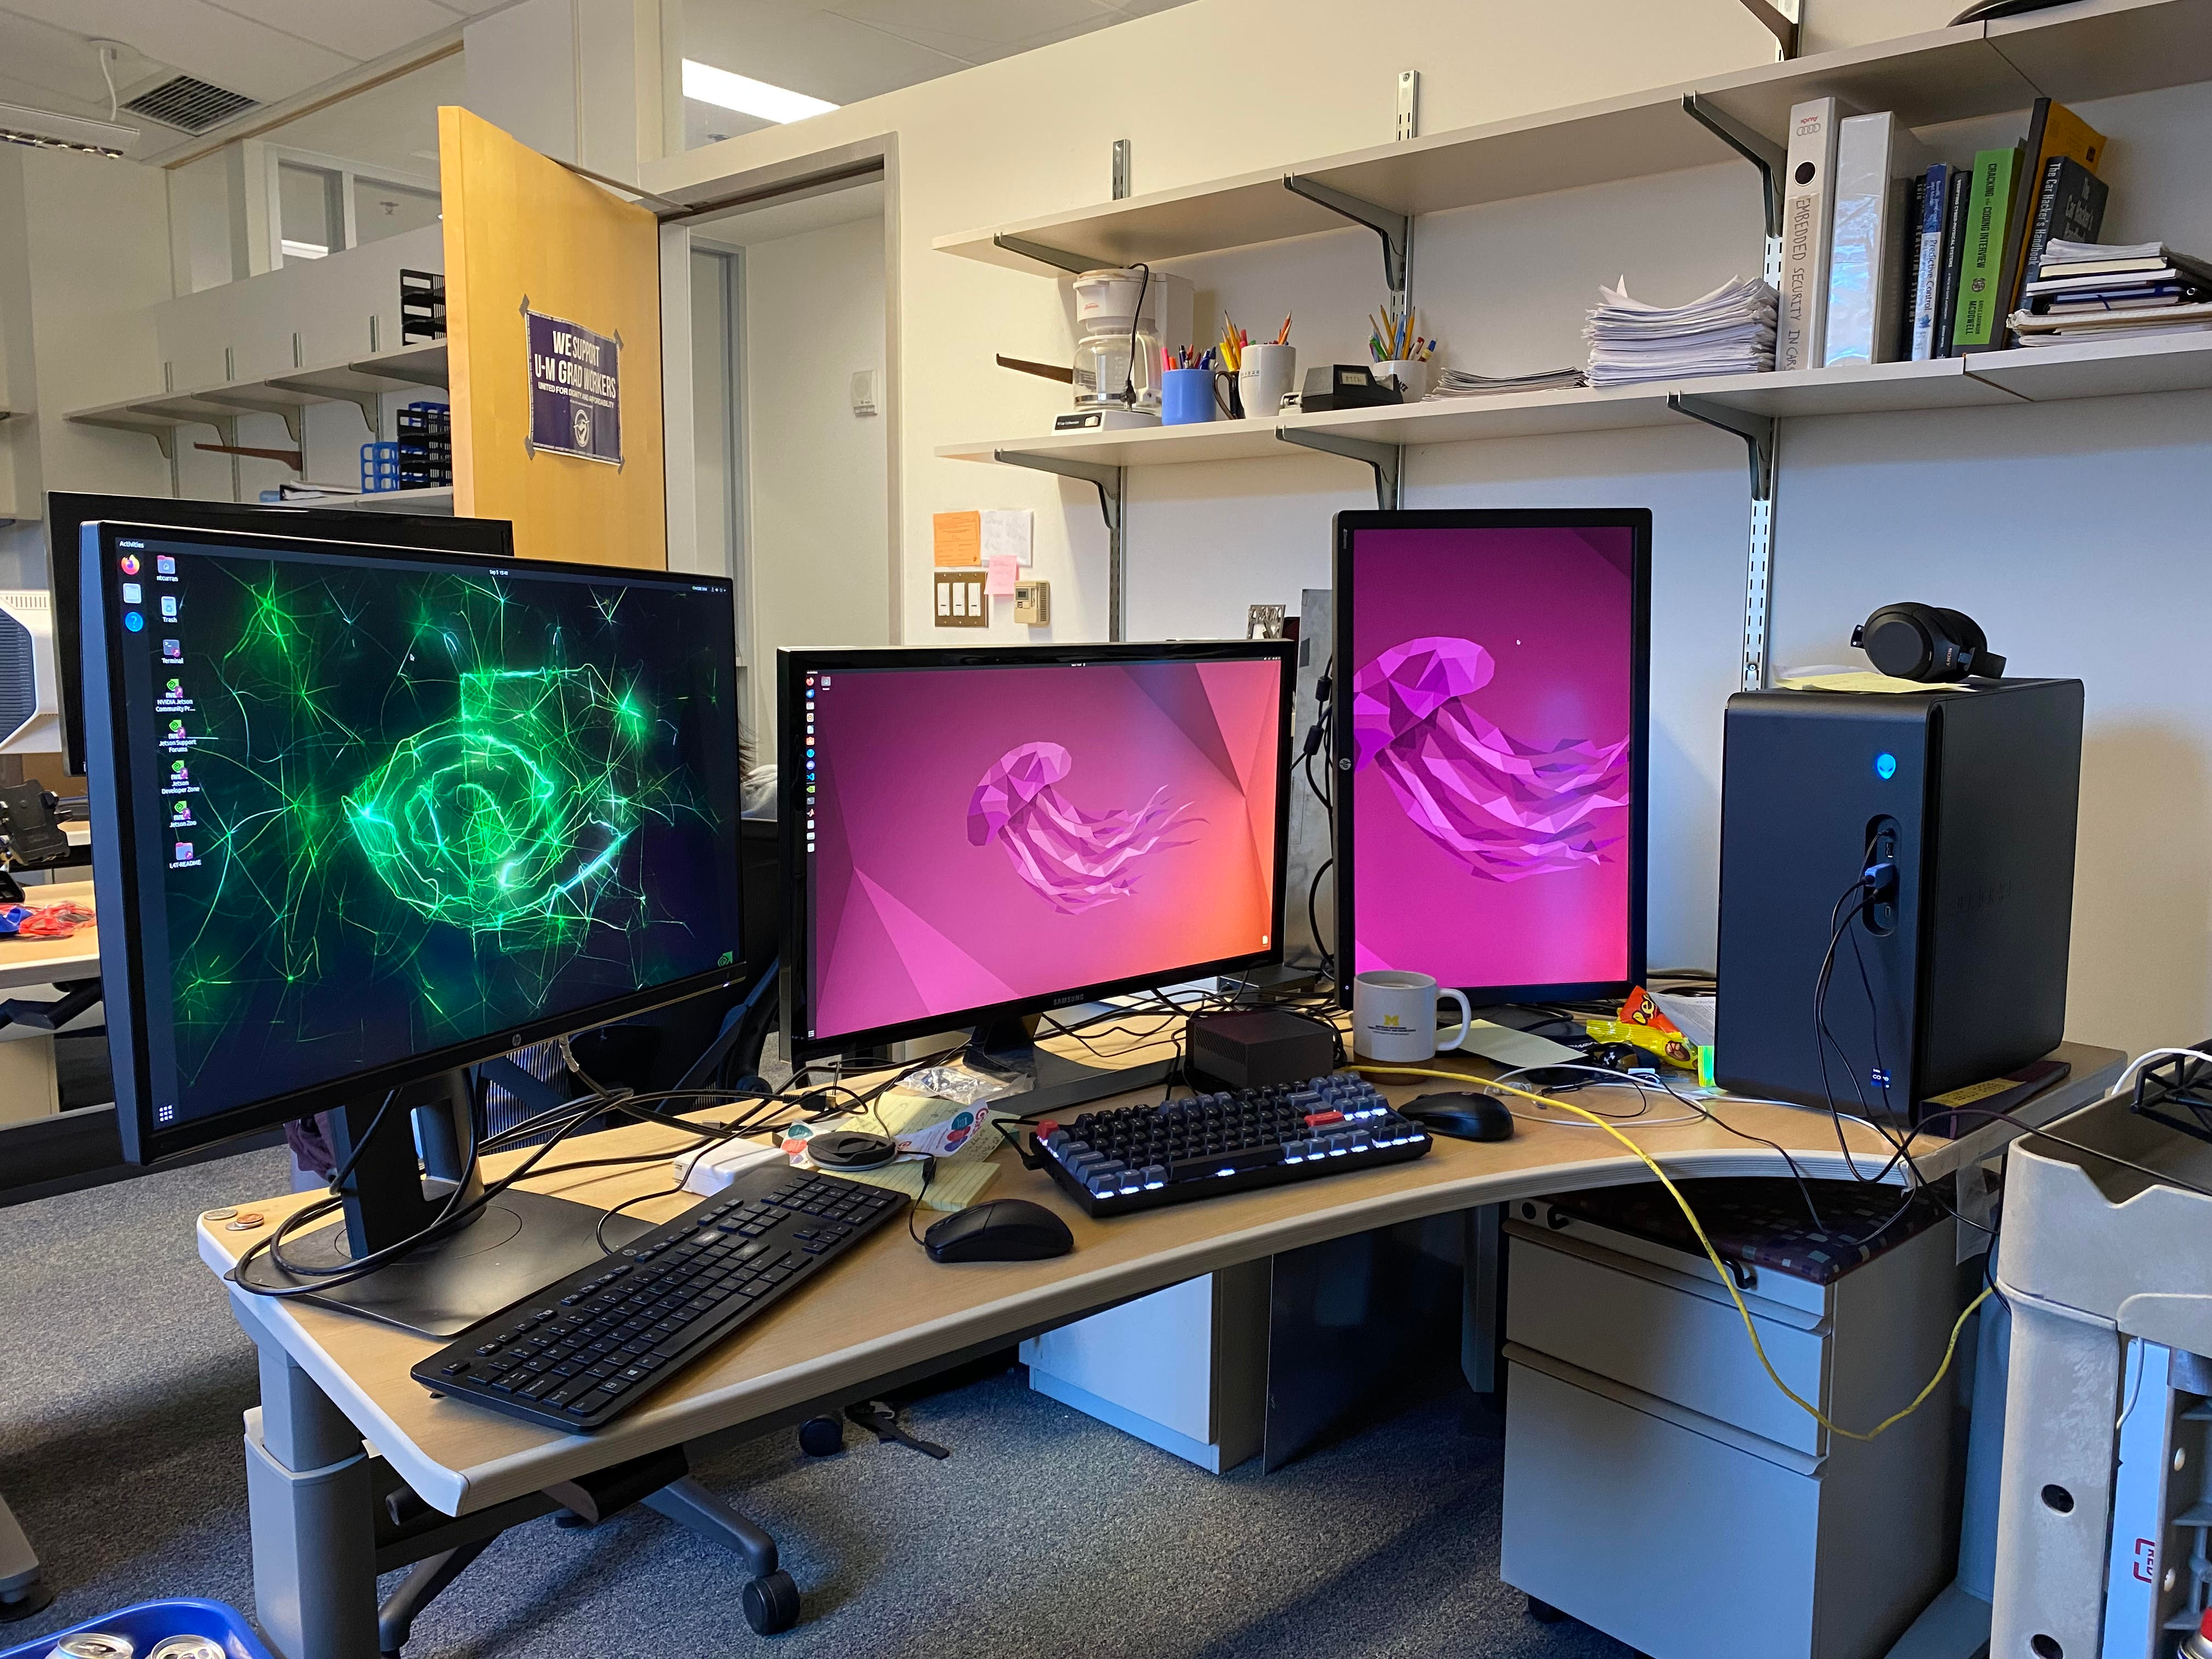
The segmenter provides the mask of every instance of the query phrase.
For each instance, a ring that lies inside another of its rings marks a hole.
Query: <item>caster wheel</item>
[[[13,1621],[29,1618],[45,1610],[54,1600],[55,1591],[41,1575],[0,1599],[0,1622]]]
[[[555,1526],[561,1529],[588,1529],[592,1523],[581,1516],[571,1510],[563,1510],[556,1513],[552,1517]]]
[[[844,1422],[839,1416],[829,1415],[808,1419],[799,1426],[799,1443],[802,1451],[812,1457],[823,1457],[835,1455],[845,1449]]]
[[[793,1627],[800,1617],[800,1597],[797,1586],[788,1573],[780,1570],[748,1582],[742,1592],[743,1611],[749,1625],[757,1635],[775,1635]]]
[[[1553,1625],[1565,1622],[1569,1616],[1559,1608],[1530,1595],[1527,1599],[1527,1610],[1530,1617],[1541,1624]]]

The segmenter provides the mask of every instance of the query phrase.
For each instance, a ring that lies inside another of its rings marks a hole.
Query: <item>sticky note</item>
[[[1012,554],[1002,554],[988,559],[984,592],[990,598],[1013,598],[1018,580],[1018,562]]]
[[[1032,512],[1029,509],[984,509],[981,514],[981,556],[985,563],[1002,555],[1013,556],[1019,566],[1027,567],[1032,562]]]
[[[933,514],[933,560],[936,568],[974,566],[981,563],[982,514],[977,511]]]

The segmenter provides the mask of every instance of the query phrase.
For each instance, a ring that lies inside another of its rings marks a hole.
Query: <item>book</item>
[[[2177,267],[2167,265],[2141,271],[2041,276],[2027,285],[2025,295],[2029,297],[2081,292],[2115,291],[2148,287],[2179,285],[2198,279],[2188,276]],[[2072,271],[2073,266],[2051,267],[2053,270]]]
[[[1936,358],[1953,356],[1958,275],[1963,252],[1967,204],[1972,185],[1971,168],[1954,170],[1948,181],[1944,222],[1942,262],[1939,270],[1937,292],[1935,298]]]
[[[2053,238],[2046,246],[2038,272],[2039,279],[2156,271],[2172,268],[2199,280],[2212,280],[2212,264],[2172,252],[2160,244],[2117,246],[2077,243]]]
[[[1921,233],[1926,193],[1925,176],[1911,179],[1903,240],[1905,244],[1893,357],[1897,361],[1911,361],[1918,318],[1918,304],[1923,239]]]
[[[1999,303],[2008,290],[2005,282],[2019,198],[2022,149],[2017,146],[1979,151],[1975,157],[1954,306],[1953,355],[1996,349],[2003,343],[1998,319],[2010,308]]]
[[[2071,156],[2053,156],[2044,171],[2029,230],[2021,290],[2027,291],[2040,274],[2045,249],[2053,239],[2092,241],[2102,223],[2110,187]]]
[[[1847,117],[1838,125],[1832,177],[1832,206],[1826,314],[1820,361],[1826,366],[1895,360],[1912,181],[1929,160],[1910,131],[1890,112]]]
[[[1940,161],[1929,167],[1922,184],[1912,331],[1909,356],[1911,361],[1927,361],[1936,356],[1936,301],[1942,263],[1944,219],[1954,169]]]
[[[2033,101],[2024,149],[2027,164],[2025,174],[2032,190],[2039,190],[2054,160],[2073,160],[2085,174],[2095,178],[2107,141],[2067,106],[2044,96]],[[2038,243],[2034,221],[2039,204],[2032,195],[2025,209],[2012,268],[2016,273],[2035,270],[2031,247]],[[2006,290],[1999,312],[2012,310],[2018,301],[2020,279],[2017,276]]]
[[[2212,301],[2171,306],[2154,311],[2045,314],[2015,313],[2009,320],[2011,326],[2023,335],[2063,331],[2072,334],[2107,336],[2134,333],[2174,325],[2212,322]]]
[[[1830,189],[1840,118],[1836,99],[1822,98],[1797,104],[1791,109],[1783,218],[1783,261],[1775,359],[1777,370],[1806,369],[1823,362],[1829,258],[1832,224]]]

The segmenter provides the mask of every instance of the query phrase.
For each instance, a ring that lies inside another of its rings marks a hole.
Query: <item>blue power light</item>
[[[1898,769],[1898,761],[1893,754],[1883,750],[1875,757],[1874,769],[1877,776],[1885,781],[1893,778]]]

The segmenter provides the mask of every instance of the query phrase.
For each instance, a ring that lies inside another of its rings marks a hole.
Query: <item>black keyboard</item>
[[[593,1431],[641,1402],[652,1390],[900,1212],[905,1200],[867,1185],[774,1166],[742,1174],[732,1185],[605,1258],[480,1322],[412,1368],[414,1379],[436,1392],[568,1431]]]
[[[1093,1216],[1114,1215],[1258,1187],[1282,1184],[1419,1158],[1433,1145],[1425,1130],[1395,1114],[1376,1088],[1354,1075],[1334,1075],[1301,1084],[1194,1096],[1155,1106],[1129,1106],[1037,1126],[1049,1173]]]

